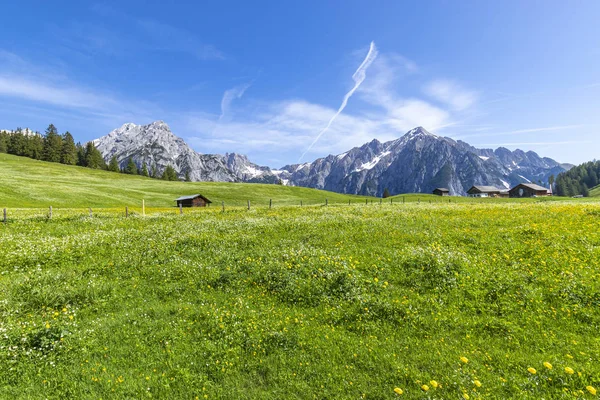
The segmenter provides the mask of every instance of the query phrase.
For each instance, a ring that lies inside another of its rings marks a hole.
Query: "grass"
[[[226,206],[245,206],[249,199],[251,204],[266,206],[271,198],[276,206],[284,205],[315,204],[323,204],[327,198],[329,203],[365,202],[365,197],[348,195],[306,188],[261,184],[202,182],[170,182],[137,176],[128,175],[40,161],[0,153],[0,207],[39,207],[86,208],[140,206],[143,198],[149,207],[165,207],[174,206],[176,197],[190,194],[201,193],[214,202],[213,206],[220,206],[221,202],[225,202]]]
[[[590,197],[600,197],[600,185],[598,185],[590,190]]]
[[[107,209],[90,219],[80,210],[60,210],[51,221],[44,217],[45,210],[27,210],[0,228],[0,398],[90,398],[355,399],[490,398],[494,399],[593,398],[591,391],[600,389],[600,230],[600,203],[540,202],[416,203],[402,204],[234,209],[221,213],[217,208],[188,211],[182,217],[170,210],[150,210],[150,216],[125,218]]]

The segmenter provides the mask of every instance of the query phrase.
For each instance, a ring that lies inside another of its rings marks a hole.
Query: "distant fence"
[[[266,202],[258,202],[252,203],[249,199],[245,203],[235,202],[227,203],[223,201],[208,207],[211,211],[224,213],[228,210],[235,210],[272,209],[278,207],[301,207],[330,206],[375,205],[379,206],[410,203],[414,204],[427,203],[452,203],[454,199],[445,197],[437,199],[423,199],[413,196],[405,196],[386,199],[350,199],[346,202],[330,202],[327,197],[323,201],[305,200],[299,200],[294,203],[285,200],[279,204],[271,199]],[[143,199],[141,208],[126,206],[122,208],[115,207],[81,208],[68,208],[56,209],[51,206],[47,208],[2,208],[2,221],[5,225],[12,219],[53,219],[55,212],[59,210],[59,217],[81,217],[85,216],[91,218],[96,217],[121,216],[127,218],[134,216],[146,216],[146,205]],[[180,204],[176,207],[158,207],[152,208],[153,214],[159,215],[163,214],[181,214],[193,212],[199,212],[206,207],[184,207]]]

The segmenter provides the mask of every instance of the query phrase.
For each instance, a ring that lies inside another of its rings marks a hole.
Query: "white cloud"
[[[476,92],[464,88],[457,83],[449,80],[435,80],[424,86],[424,93],[440,102],[448,105],[457,111],[462,111],[471,107],[476,101],[478,96]]]
[[[230,108],[232,103],[235,99],[239,99],[243,96],[245,92],[251,85],[251,83],[247,83],[249,84],[240,85],[233,88],[225,91],[222,98],[221,105],[221,114],[218,120],[222,120],[230,111]]]

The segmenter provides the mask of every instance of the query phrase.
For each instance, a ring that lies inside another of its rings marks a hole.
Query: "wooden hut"
[[[512,198],[522,198],[543,196],[547,196],[549,192],[548,193],[548,189],[539,185],[531,183],[522,183],[512,188],[509,192],[509,196]]]
[[[183,196],[176,199],[177,206],[188,207],[205,207],[209,204],[212,203],[209,199],[204,196],[200,194],[193,194],[195,195]]]
[[[445,188],[435,188],[433,192],[434,195],[443,196],[449,196],[450,194],[450,193],[449,189]]]
[[[471,187],[467,192],[468,197],[500,197],[501,190],[493,186],[476,186]]]

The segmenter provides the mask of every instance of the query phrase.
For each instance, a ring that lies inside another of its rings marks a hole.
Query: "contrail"
[[[300,157],[298,163],[312,148],[320,138],[329,128],[333,122],[346,106],[349,99],[359,87],[366,77],[366,69],[370,66],[377,56],[378,52],[374,42],[371,42],[367,56],[355,72],[352,77],[355,83],[354,87],[346,94],[338,110],[329,121],[327,125],[319,133],[308,148]]]

